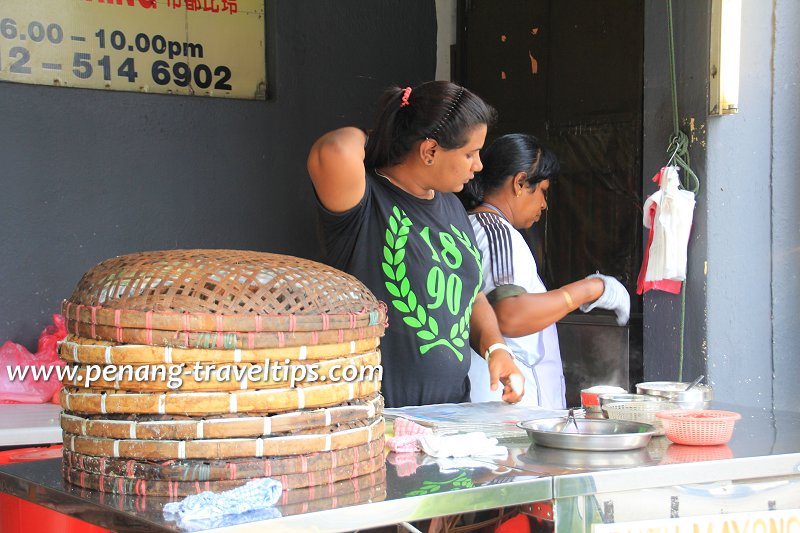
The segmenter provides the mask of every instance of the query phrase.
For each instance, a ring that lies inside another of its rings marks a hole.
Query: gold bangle
[[[571,310],[575,308],[574,303],[571,296],[567,290],[562,288],[560,290],[562,293],[569,309]]]

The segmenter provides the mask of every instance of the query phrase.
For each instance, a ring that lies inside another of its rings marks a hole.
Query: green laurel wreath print
[[[469,478],[464,470],[460,470],[458,475],[451,479],[439,482],[432,481],[428,480],[424,481],[422,485],[419,489],[406,493],[406,496],[414,496],[425,495],[446,490],[455,490],[465,488],[471,488],[475,486],[471,478]],[[452,489],[448,488],[448,485],[452,486]]]
[[[480,289],[480,282],[476,285],[463,313],[452,326],[446,336],[440,334],[439,323],[428,312],[425,305],[420,304],[407,276],[407,268],[404,261],[410,228],[413,224],[404,211],[394,206],[386,230],[383,251],[382,269],[387,279],[385,285],[392,298],[391,303],[403,316],[404,323],[415,331],[416,337],[427,342],[419,347],[420,354],[424,355],[432,348],[440,344],[449,348],[456,354],[459,361],[463,361],[463,356],[459,348],[464,348],[469,336],[469,322],[472,310],[472,305]],[[480,253],[466,234],[451,224],[450,228],[458,240],[467,250],[476,262],[480,273],[481,267]]]

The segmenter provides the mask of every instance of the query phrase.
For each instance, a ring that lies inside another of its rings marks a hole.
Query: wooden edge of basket
[[[268,313],[250,314],[154,311],[143,311],[77,304],[68,300],[63,300],[61,306],[62,313],[67,320],[98,326],[107,326],[136,329],[147,329],[173,331],[206,332],[269,332],[323,331],[330,329],[353,329],[375,325],[385,324],[387,319],[385,306],[376,301],[374,309],[363,308],[357,312],[346,313],[340,312],[307,314],[309,315]]]
[[[379,435],[376,439],[365,444],[342,449],[295,456],[283,456],[268,458],[247,458],[216,460],[186,460],[142,461],[134,459],[119,459],[86,455],[64,450],[63,459],[70,468],[74,468],[98,475],[131,478],[154,479],[165,481],[204,481],[246,479],[321,471],[354,464],[367,458],[383,457],[385,445],[383,435]]]
[[[376,325],[351,329],[331,329],[324,331],[270,332],[192,332],[177,330],[172,331],[128,328],[88,324],[67,319],[66,324],[67,331],[75,336],[106,340],[126,344],[141,344],[187,348],[246,349],[267,348],[340,343],[372,337],[382,336],[385,329],[383,325]]]
[[[305,434],[288,436],[250,439],[246,438],[226,439],[209,439],[182,441],[166,440],[112,439],[64,434],[64,449],[84,455],[153,460],[182,459],[218,459],[244,457],[259,457],[297,455],[352,447],[369,442],[384,433],[384,417],[376,417],[366,426],[319,434]]]
[[[186,392],[153,394],[63,387],[60,392],[60,404],[67,412],[87,414],[148,414],[194,416],[221,414],[254,413],[270,414],[297,410],[332,406],[347,401],[366,398],[380,390],[380,380],[365,381],[343,382],[284,389],[269,389],[226,392]]]
[[[201,363],[263,363],[267,361],[285,361],[326,360],[375,351],[380,346],[380,338],[376,337],[331,344],[303,345],[278,348],[244,349],[221,349],[185,348],[166,346],[154,346],[142,344],[119,344],[112,341],[96,340],[83,337],[76,337],[70,334],[59,345],[59,355],[62,360],[73,363],[94,364],[152,364],[163,363],[167,364],[182,363],[188,364]]]
[[[239,416],[216,418],[181,418],[161,417],[157,420],[137,420],[90,418],[61,412],[61,427],[64,432],[75,435],[117,439],[166,440],[184,440],[267,436],[316,427],[327,427],[338,424],[372,418],[382,413],[383,405],[383,398],[377,394],[363,401],[324,408],[293,411],[266,416]]]
[[[268,361],[264,364],[244,363],[223,363],[197,364],[187,367],[184,363],[131,365],[88,365],[68,363],[77,369],[70,380],[65,374],[62,384],[81,388],[87,381],[87,375],[92,377],[91,385],[92,389],[107,389],[144,392],[219,391],[274,389],[301,386],[327,381],[329,376],[336,378],[342,377],[345,372],[356,372],[355,378],[364,377],[369,373],[380,372],[380,352],[376,351],[342,358],[319,361],[285,362]],[[110,381],[105,379],[104,372],[115,379]],[[96,369],[99,377],[95,380],[93,374]]]

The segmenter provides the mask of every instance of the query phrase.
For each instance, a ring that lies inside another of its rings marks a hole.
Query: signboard
[[[0,81],[113,90],[256,99],[266,99],[266,81],[264,0],[1,0],[0,5]]]
[[[671,519],[652,520],[609,524],[593,524],[591,528],[592,533],[800,533],[800,509],[781,510],[724,514],[709,516],[700,516]]]

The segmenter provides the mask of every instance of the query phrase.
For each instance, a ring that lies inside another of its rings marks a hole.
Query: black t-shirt
[[[383,373],[382,391],[388,407],[470,401],[470,389],[467,375],[470,363],[469,322],[473,302],[481,287],[481,262],[472,227],[461,204],[454,194],[437,192],[431,201],[412,196],[381,177],[377,177],[367,172],[365,195],[357,206],[344,213],[334,214],[319,205],[323,242],[328,263],[357,277],[381,300],[388,305],[389,326],[381,342]]]

